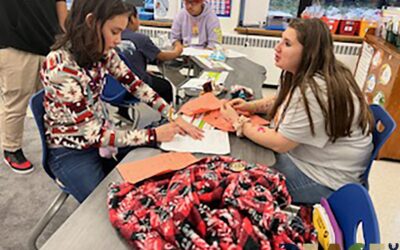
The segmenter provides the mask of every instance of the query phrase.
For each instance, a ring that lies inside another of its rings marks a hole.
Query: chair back
[[[33,95],[30,99],[30,107],[38,129],[41,140],[42,150],[42,164],[47,174],[53,179],[55,179],[54,175],[50,169],[47,163],[47,156],[48,150],[46,142],[45,130],[44,123],[44,116],[45,112],[43,104],[44,100],[44,88]]]
[[[373,144],[374,148],[371,154],[370,160],[364,173],[362,179],[364,185],[368,190],[368,179],[370,170],[374,160],[375,160],[378,155],[379,151],[384,144],[396,128],[396,123],[390,115],[381,105],[371,104],[369,107],[372,113],[374,118],[374,122],[373,137]]]
[[[131,95],[120,83],[119,81],[112,76],[108,74],[106,76],[106,83],[101,94],[101,99],[104,101],[116,106],[127,105],[134,104],[139,102],[139,100]],[[122,61],[130,68],[129,62],[128,61],[126,57],[121,53],[118,54]]]
[[[371,244],[380,244],[380,238],[379,225],[372,201],[366,188],[359,184],[351,183],[342,187],[333,193],[328,199],[328,201],[332,211],[343,234],[344,244],[344,249],[350,249],[350,247],[356,243],[357,237],[357,230],[360,223],[362,223],[362,227],[365,244],[365,249],[368,250]]]
[[[43,105],[44,99],[44,88],[36,93],[30,98],[30,102],[29,104],[38,129],[41,140],[42,150],[42,165],[45,171],[57,184],[61,190],[50,206],[42,216],[33,228],[28,238],[28,245],[29,249],[38,249],[36,243],[39,237],[49,223],[65,202],[69,195],[68,189],[62,186],[57,180],[55,176],[49,167],[47,163],[48,148],[47,148],[45,132],[44,119],[45,110]]]

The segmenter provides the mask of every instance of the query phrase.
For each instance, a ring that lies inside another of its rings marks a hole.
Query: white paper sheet
[[[200,49],[189,47],[187,47],[183,49],[182,55],[187,56],[199,56],[203,55],[205,56],[209,56],[211,55],[213,51],[212,50],[204,49]]]
[[[225,53],[226,57],[229,58],[236,58],[247,57],[247,55],[231,49],[228,49]]]
[[[186,136],[176,135],[172,142],[165,142],[161,144],[160,148],[167,151],[186,152],[198,153],[213,154],[222,155],[230,153],[230,146],[228,134],[229,133],[218,130],[210,130],[204,129],[204,136],[202,140],[193,140],[190,136]]]
[[[209,80],[205,79],[203,79],[193,78],[189,80],[182,86],[180,87],[183,89],[187,88],[191,89],[195,89],[202,90],[203,88],[203,84],[207,82]]]
[[[363,89],[365,83],[367,78],[372,59],[374,51],[374,48],[370,45],[364,41],[363,45],[359,60],[355,74],[355,79],[360,88]]]
[[[183,49],[182,55],[187,56],[209,56],[214,52],[213,50],[205,49],[201,49],[189,47],[187,47]],[[228,58],[234,58],[247,57],[247,55],[231,49],[227,49],[226,51],[225,49],[225,56]]]
[[[197,60],[198,60],[204,65],[208,68],[210,69],[221,70],[233,71],[233,68],[226,64],[226,63],[219,61],[215,61],[211,60],[204,56],[195,56]]]

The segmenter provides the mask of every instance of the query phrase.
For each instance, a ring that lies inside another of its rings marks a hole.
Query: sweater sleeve
[[[207,45],[208,48],[214,49],[217,44],[221,44],[222,42],[222,31],[221,29],[219,20],[217,16],[216,15],[212,15],[207,21],[207,32],[208,36]]]
[[[120,58],[115,50],[111,50],[108,54],[106,59],[107,63],[106,67],[108,68],[110,74],[115,78],[134,96],[147,104],[155,110],[159,112],[163,117],[167,117],[169,112],[172,107],[163,99],[150,87],[136,76],[125,64]]]
[[[171,29],[171,42],[172,44],[176,42],[176,41],[183,42],[182,31],[182,21],[183,17],[182,12],[183,11],[179,12],[176,18],[174,18]]]
[[[51,52],[45,60],[41,73],[42,82],[45,86],[46,94],[45,103],[47,123],[52,138],[59,138],[60,143],[64,145],[68,142],[68,144],[74,144],[73,147],[81,149],[90,146],[98,147],[107,146],[114,146],[118,147],[142,145],[147,144],[154,143],[154,130],[131,130],[113,129],[108,126],[104,118],[100,116],[102,106],[99,99],[90,103],[86,87],[89,82],[79,66],[65,58],[61,53]]]

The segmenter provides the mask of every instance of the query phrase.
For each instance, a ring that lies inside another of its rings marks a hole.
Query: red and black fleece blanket
[[[112,183],[109,188],[108,199],[110,221],[120,234],[136,249],[252,249],[283,249],[287,246],[298,246],[301,250],[303,243],[316,243],[316,234],[312,226],[309,214],[302,213],[291,219],[281,210],[291,204],[291,198],[287,190],[284,176],[264,165],[249,163],[234,158],[217,156],[204,158],[189,167],[164,178],[153,178],[137,184],[124,183],[120,184]]]

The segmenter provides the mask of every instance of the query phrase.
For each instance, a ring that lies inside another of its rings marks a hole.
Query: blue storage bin
[[[154,10],[154,0],[145,0],[144,4],[144,8],[147,10]]]
[[[289,17],[279,16],[268,16],[267,19],[267,24],[265,27],[265,29],[270,30],[280,30],[282,31],[286,29],[290,20],[290,18]]]
[[[142,20],[154,20],[154,13],[150,12],[142,11],[143,12],[139,12],[139,19]]]

